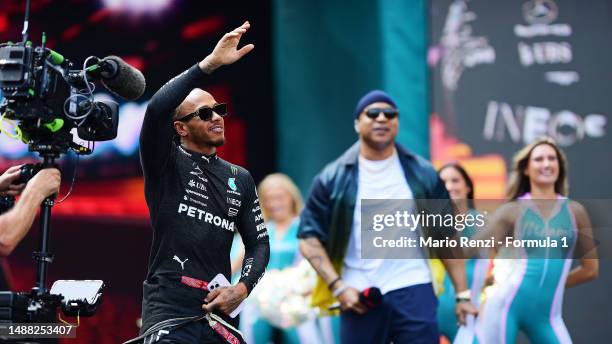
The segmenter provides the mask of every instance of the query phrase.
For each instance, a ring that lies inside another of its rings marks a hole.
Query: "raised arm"
[[[223,36],[210,54],[197,64],[172,79],[158,90],[148,104],[140,136],[140,154],[145,176],[160,170],[169,155],[174,130],[172,126],[172,118],[176,109],[193,89],[198,87],[206,78],[207,74],[211,74],[214,70],[224,65],[232,64],[253,49],[255,45],[249,44],[239,49],[237,48],[240,38],[250,27],[250,23],[247,22]]]

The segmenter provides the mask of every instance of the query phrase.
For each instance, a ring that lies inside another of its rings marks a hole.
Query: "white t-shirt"
[[[353,225],[342,272],[342,278],[348,285],[359,290],[371,287],[378,287],[383,294],[390,291],[414,285],[431,282],[431,274],[425,259],[361,259],[361,199],[413,199],[413,194],[407,182],[396,151],[392,156],[384,160],[372,161],[359,156],[359,178],[357,196],[353,219]]]

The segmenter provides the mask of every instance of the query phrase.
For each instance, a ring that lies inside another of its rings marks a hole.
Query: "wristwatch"
[[[456,301],[457,303],[464,302],[471,302],[471,292],[468,288],[468,290],[466,290],[456,293]]]

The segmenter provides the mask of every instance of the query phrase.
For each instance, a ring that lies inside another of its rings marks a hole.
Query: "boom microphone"
[[[137,69],[131,66],[118,56],[111,56],[106,57],[87,69],[88,73],[100,78],[103,85],[112,93],[127,100],[134,100],[140,97],[145,91],[146,82],[142,73]]]

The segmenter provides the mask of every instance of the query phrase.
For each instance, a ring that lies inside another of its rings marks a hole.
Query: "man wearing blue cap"
[[[341,343],[439,343],[436,315],[437,301],[432,285],[432,278],[425,255],[415,259],[361,259],[361,200],[368,199],[449,199],[445,186],[429,162],[395,142],[399,126],[399,112],[393,99],[383,91],[375,90],[361,97],[354,112],[354,124],[359,140],[336,160],[326,166],[315,179],[300,221],[299,234],[301,251],[319,274],[319,281],[313,293],[313,305],[326,309],[336,298],[341,304]],[[476,310],[469,301],[471,296],[466,285],[464,262],[459,259],[442,259],[458,293],[456,311],[459,321],[464,324],[466,314],[477,314]],[[380,305],[374,307],[368,299],[368,289],[377,287],[383,295]]]

